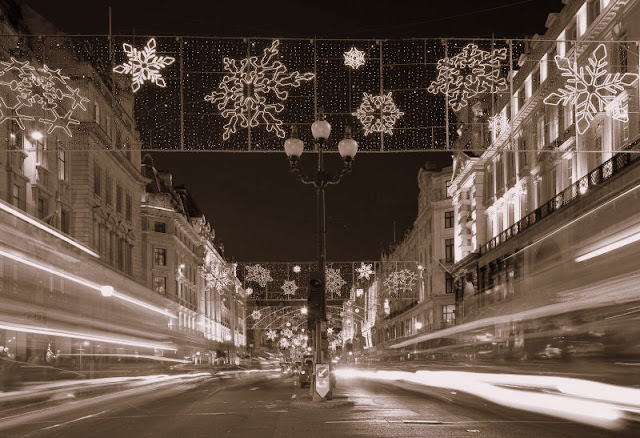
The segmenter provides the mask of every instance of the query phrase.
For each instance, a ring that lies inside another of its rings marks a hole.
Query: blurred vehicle
[[[302,368],[302,362],[300,361],[296,361],[292,368],[292,374],[293,376],[297,376],[299,375]]]
[[[281,366],[281,375],[285,377],[291,377],[293,374],[292,365],[289,363],[282,363]]]
[[[556,347],[554,347],[550,344],[549,344],[545,347],[546,348],[535,355],[539,358],[545,359],[549,359],[560,358],[562,355],[561,349]]]
[[[310,386],[311,382],[311,376],[313,372],[313,360],[306,359],[300,370],[299,379],[300,387]]]

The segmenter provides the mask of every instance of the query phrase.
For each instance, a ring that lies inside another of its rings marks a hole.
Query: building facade
[[[489,96],[481,96],[456,115],[467,129],[455,142],[454,173],[450,189],[455,213],[455,283],[457,324],[479,327],[478,321],[487,321],[492,339],[499,344],[516,333],[534,329],[525,322],[546,315],[559,327],[564,324],[560,316],[585,306],[603,304],[593,285],[599,284],[617,297],[612,303],[632,299],[635,288],[618,289],[634,271],[627,257],[637,250],[630,238],[639,224],[636,187],[640,173],[637,150],[640,136],[639,91],[637,78],[640,31],[640,2],[627,0],[566,1],[561,12],[548,15],[546,34],[534,36],[511,75],[511,90],[492,102]],[[625,78],[608,105],[586,108],[581,98],[564,102],[553,97],[567,82],[567,66],[575,65],[584,72],[587,65],[600,65],[609,78]],[[489,121],[497,118],[503,122],[489,136]],[[618,251],[608,245],[613,241],[631,242]],[[569,306],[567,295],[582,296]]]

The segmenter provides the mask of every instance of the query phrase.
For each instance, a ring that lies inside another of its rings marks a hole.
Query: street
[[[431,395],[411,391],[388,384],[355,379],[340,379],[332,401],[316,404],[309,400],[309,390],[298,387],[296,379],[272,376],[210,381],[193,385],[179,384],[169,388],[165,387],[150,394],[109,400],[86,408],[81,404],[73,411],[3,431],[3,437],[184,437],[399,437],[424,436],[441,437],[473,435],[491,437],[595,437],[632,435],[630,431],[615,433],[548,417],[500,407],[471,397],[452,393],[448,397],[435,392]]]

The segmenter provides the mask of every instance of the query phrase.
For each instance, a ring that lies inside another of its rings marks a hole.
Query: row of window
[[[96,163],[94,163],[94,193],[101,198],[103,195],[107,205],[113,206],[113,179],[111,175],[105,171],[104,174],[104,195],[103,194],[102,183],[103,179],[102,177],[103,169]],[[116,212],[122,214],[124,213],[127,220],[132,222],[132,197],[130,193],[123,194],[125,193],[121,185],[117,183],[115,185],[115,208]]]
[[[104,261],[114,266],[119,270],[132,276],[133,256],[133,246],[128,243],[124,237],[120,236],[113,231],[108,229],[105,224],[99,223],[94,223],[94,246],[98,251]]]

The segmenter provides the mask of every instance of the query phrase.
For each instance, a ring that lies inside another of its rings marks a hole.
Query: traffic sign
[[[315,375],[315,380],[316,384],[315,389],[318,394],[322,397],[326,397],[329,392],[331,388],[330,381],[330,371],[329,364],[316,364]]]

